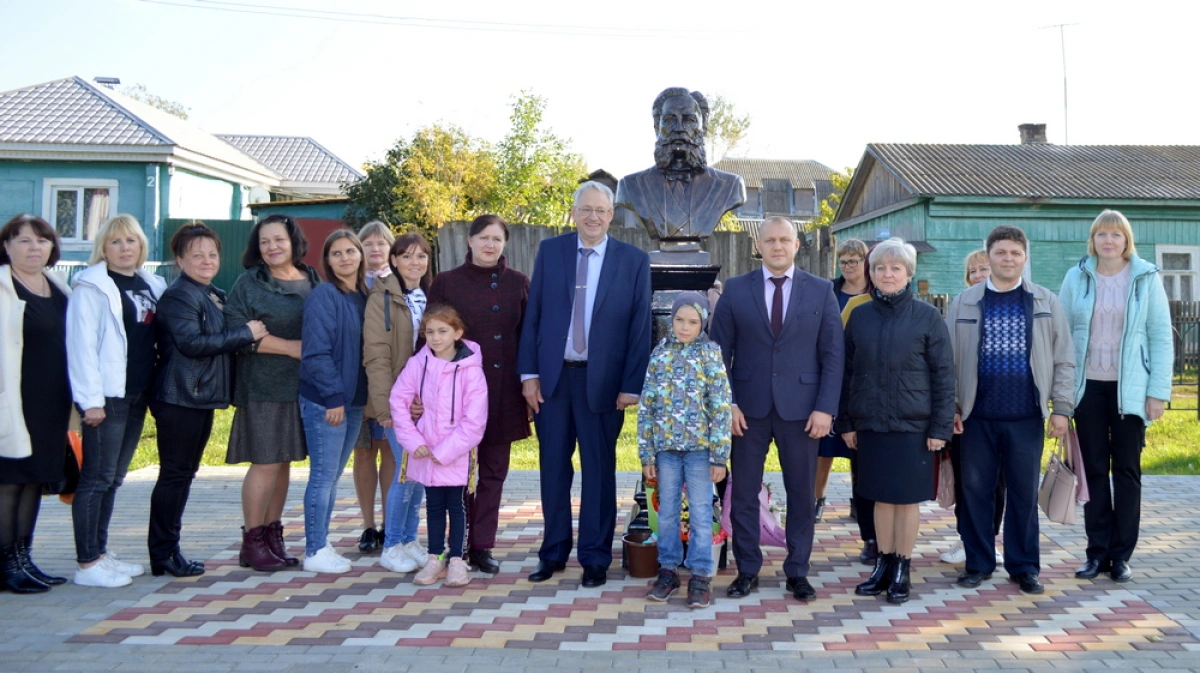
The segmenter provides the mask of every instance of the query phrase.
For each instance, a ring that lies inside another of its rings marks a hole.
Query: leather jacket
[[[154,400],[194,409],[216,409],[229,407],[233,390],[233,351],[249,345],[254,341],[250,328],[245,325],[227,331],[222,308],[225,302],[225,292],[215,287],[201,284],[182,273],[160,297],[156,317],[159,327],[159,348],[160,358],[155,380]]]

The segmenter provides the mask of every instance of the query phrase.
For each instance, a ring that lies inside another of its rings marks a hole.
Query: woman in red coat
[[[510,234],[507,223],[497,215],[483,215],[473,221],[468,232],[469,250],[463,265],[437,275],[429,292],[429,305],[448,304],[457,310],[466,323],[465,338],[480,345],[488,390],[488,421],[478,452],[478,484],[474,496],[468,495],[468,562],[471,567],[492,574],[500,571],[491,551],[495,544],[502,488],[508,472],[511,443],[530,436],[528,412],[517,371],[517,352],[530,284],[528,276],[507,266],[503,251]]]

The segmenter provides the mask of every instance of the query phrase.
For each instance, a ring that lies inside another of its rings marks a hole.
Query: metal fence
[[[148,271],[164,278],[169,285],[178,277],[178,268],[174,262],[161,262],[147,261],[143,267]],[[60,261],[50,268],[63,275],[70,284],[75,274],[87,267],[88,263],[81,261]]]

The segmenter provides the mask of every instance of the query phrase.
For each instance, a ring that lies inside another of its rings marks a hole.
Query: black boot
[[[59,577],[46,574],[33,563],[30,556],[32,543],[32,537],[28,536],[19,539],[17,543],[17,553],[21,564],[29,575],[35,579],[49,586],[55,586],[65,584],[68,580],[63,577]]]
[[[898,557],[894,570],[891,585],[888,589],[887,601],[890,603],[900,604],[908,601],[910,596],[910,558]]]
[[[895,553],[886,553],[878,555],[874,569],[866,581],[857,585],[855,591],[856,595],[875,596],[888,589],[893,577],[895,564],[897,557]]]
[[[17,544],[13,544],[0,549],[0,580],[5,588],[15,593],[22,594],[42,593],[50,590],[50,586],[30,576],[21,563],[18,555]]]
[[[469,567],[488,574],[495,574],[499,572],[500,568],[499,564],[492,556],[491,550],[487,549],[469,549],[467,557]]]

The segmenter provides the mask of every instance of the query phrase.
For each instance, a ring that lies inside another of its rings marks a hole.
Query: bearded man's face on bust
[[[656,167],[670,179],[689,179],[691,175],[703,171],[707,165],[705,145],[705,136],[702,115],[698,104],[691,96],[681,95],[669,98],[663,102],[662,109],[657,128],[657,138],[654,155]]]

